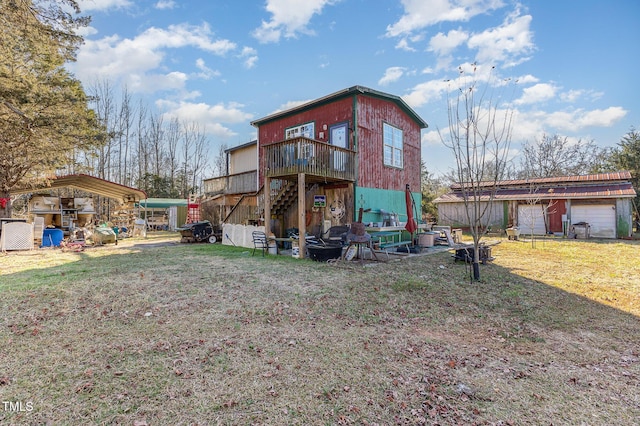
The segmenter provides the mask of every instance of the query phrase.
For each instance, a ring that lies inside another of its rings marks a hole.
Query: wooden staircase
[[[298,197],[296,185],[297,186],[296,182],[290,181],[281,181],[282,183],[280,189],[272,189],[271,194],[271,213],[278,216],[282,215],[297,201]]]

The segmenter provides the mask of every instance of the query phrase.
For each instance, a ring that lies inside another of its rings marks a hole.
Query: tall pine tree
[[[611,160],[616,170],[628,170],[632,176],[631,180],[635,189],[638,194],[635,199],[636,213],[636,220],[640,221],[640,214],[637,212],[640,207],[640,132],[633,128],[621,139],[616,148],[612,151]]]
[[[87,97],[80,83],[64,67],[65,63],[74,60],[77,49],[83,39],[75,31],[89,22],[88,17],[75,17],[80,11],[76,0],[0,0],[0,217],[10,216],[11,210],[9,195],[13,188],[40,184],[59,167],[66,164],[75,149],[84,149],[99,143],[101,133],[93,112],[88,108]]]

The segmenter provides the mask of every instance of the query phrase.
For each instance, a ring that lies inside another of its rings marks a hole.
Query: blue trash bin
[[[61,229],[45,229],[43,232],[42,247],[59,247],[63,239],[64,234]]]

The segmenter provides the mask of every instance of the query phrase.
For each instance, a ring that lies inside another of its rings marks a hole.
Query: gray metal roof
[[[10,194],[36,193],[53,189],[68,187],[93,193],[106,197],[119,200],[124,203],[133,202],[137,202],[147,197],[144,191],[126,186],[99,178],[84,174],[75,174],[53,178],[49,181],[49,185],[35,188],[25,188],[12,190]]]
[[[589,175],[519,180],[500,181],[497,186],[492,200],[499,201],[508,200],[557,199],[632,198],[636,196],[636,192],[629,180],[631,176],[630,172],[622,172],[608,173]],[[450,192],[435,199],[433,203],[462,202],[464,198],[459,185],[455,185]],[[492,188],[487,183],[486,188],[480,195],[480,201],[487,201],[491,199]]]
[[[428,124],[404,101],[401,97],[372,89],[362,86],[353,86],[314,100],[284,111],[279,111],[272,114],[251,122],[251,125],[258,127],[262,124],[285,116],[290,115],[322,105],[344,97],[350,96],[354,94],[363,94],[375,97],[389,100],[396,103],[402,109],[415,121],[419,124],[421,128],[427,128]]]

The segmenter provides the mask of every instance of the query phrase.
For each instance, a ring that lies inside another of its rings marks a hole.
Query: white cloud
[[[401,38],[396,45],[396,49],[402,50],[410,52],[414,52],[417,50],[416,49],[409,45],[408,39],[406,38]]]
[[[278,113],[283,111],[287,111],[288,110],[313,101],[313,99],[306,99],[308,100],[290,101],[286,102],[286,103],[281,105],[275,110],[269,114],[269,115]]]
[[[258,60],[257,51],[253,48],[245,46],[242,50],[239,56],[240,58],[244,59],[244,66],[249,69],[253,68]]]
[[[453,61],[452,52],[467,41],[469,36],[466,32],[459,30],[451,30],[448,34],[440,33],[431,38],[428,49],[426,50],[435,52],[437,56],[437,69],[449,69]]]
[[[82,12],[95,11],[104,11],[114,9],[123,9],[132,6],[133,2],[129,0],[79,0],[78,3]]]
[[[185,24],[171,25],[166,29],[151,27],[135,38],[135,43],[143,47],[147,46],[151,49],[167,47],[170,48],[179,48],[187,46],[192,46],[218,55],[222,55],[236,48],[236,44],[226,39],[212,40],[212,33],[209,27],[206,23],[199,26],[193,26]]]
[[[85,26],[87,27],[80,27],[74,32],[79,35],[83,37],[87,37],[98,33],[98,31],[95,27],[89,26]]]
[[[384,86],[397,81],[404,75],[406,69],[402,67],[390,67],[386,69],[384,76],[378,81],[378,85]]]
[[[432,80],[427,82],[416,85],[410,92],[409,94],[402,96],[404,101],[413,108],[417,108],[435,100],[439,100],[446,91],[450,90],[450,85],[448,81],[436,80]]]
[[[521,84],[538,83],[540,79],[530,74],[528,74],[515,78],[515,81]]]
[[[516,104],[530,104],[542,102],[546,101],[555,97],[558,88],[551,84],[544,83],[540,83],[530,87],[523,89],[523,96],[515,101]]]
[[[403,50],[409,52],[415,52],[417,49],[413,47],[410,43],[417,43],[423,41],[425,37],[424,33],[420,33],[407,37],[402,37],[398,42],[395,47],[396,49]]]
[[[467,32],[460,30],[451,30],[446,35],[443,33],[439,33],[430,39],[428,50],[435,52],[439,55],[448,55],[455,49],[468,40],[469,36]]]
[[[160,87],[164,90],[181,90],[184,88],[188,78],[187,74],[175,71],[164,74],[148,74],[144,75],[138,74],[130,74],[125,80],[128,88],[135,93],[155,93]]]
[[[513,141],[530,141],[540,137],[544,134],[554,134],[579,133],[590,127],[610,127],[614,125],[627,115],[628,111],[620,107],[610,107],[605,109],[600,109],[588,110],[580,109],[548,112],[540,110],[519,110],[517,118],[514,122],[513,129]]]
[[[567,92],[565,92],[560,94],[560,99],[566,102],[572,103],[576,101],[584,95],[584,90],[571,90]]]
[[[313,16],[321,13],[323,8],[328,5],[334,4],[337,0],[306,0],[302,2],[298,0],[267,0],[266,9],[272,16],[268,22],[263,21],[261,26],[253,31],[253,36],[262,43],[267,43],[278,42],[281,37],[290,38],[295,37],[299,34],[313,34],[313,30],[309,29],[308,25]]]
[[[200,70],[200,73],[198,73],[198,77],[205,79],[209,79],[213,77],[218,77],[222,74],[219,71],[213,70],[208,67],[205,62],[203,58],[198,58],[195,63],[196,67],[196,68]]]
[[[603,92],[597,92],[590,90],[570,90],[560,94],[560,99],[565,102],[572,103],[577,101],[582,98],[586,98],[591,101],[595,101],[603,96]]]
[[[148,91],[154,88],[148,82],[153,80],[156,90],[175,89],[184,85],[186,78],[178,77],[187,75],[179,72],[164,71],[160,73],[156,72],[163,64],[167,49],[174,48],[194,47],[204,51],[218,55],[223,55],[236,48],[236,44],[224,39],[213,40],[212,34],[207,25],[195,26],[182,24],[170,26],[166,29],[150,28],[132,39],[123,39],[115,35],[96,40],[86,40],[79,50],[77,61],[70,66],[81,80],[85,81],[93,79],[108,78],[112,80],[121,79],[129,84],[132,90]]]
[[[567,112],[560,111],[549,114],[545,122],[549,125],[564,131],[577,131],[589,127],[610,127],[620,120],[625,117],[628,111],[621,107],[610,107],[605,109],[598,109],[587,111],[580,109]]]
[[[160,0],[153,6],[157,9],[163,10],[170,9],[174,9],[177,5],[175,1],[171,0]]]
[[[494,10],[503,6],[503,0],[401,0],[405,10],[404,14],[399,21],[387,27],[387,36],[391,37],[395,37],[410,33],[438,23],[447,21],[454,22],[463,22],[467,21],[474,16]]]
[[[160,109],[164,111],[163,116],[167,119],[176,118],[185,122],[194,122],[199,124],[203,128],[206,133],[219,137],[226,138],[237,135],[232,130],[224,125],[243,123],[250,121],[253,117],[252,115],[243,111],[244,105],[236,103],[210,105],[205,103],[176,102],[165,100],[159,100],[155,103]]]
[[[516,12],[509,16],[501,26],[483,31],[482,33],[472,35],[467,44],[470,49],[477,49],[476,60],[480,63],[496,63],[500,62],[507,66],[513,66],[525,61],[529,58],[525,55],[529,55],[534,49],[532,32],[530,26],[532,19],[531,15],[518,16]]]
[[[442,144],[442,138],[447,138],[449,134],[449,128],[445,129],[440,129],[440,131],[436,130],[428,131],[423,132],[421,139],[421,144],[424,148],[424,146],[437,146]]]

